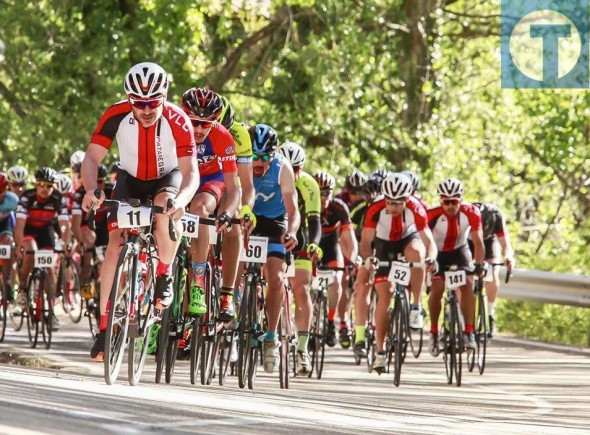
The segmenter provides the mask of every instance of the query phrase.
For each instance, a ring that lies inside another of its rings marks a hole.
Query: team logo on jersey
[[[264,203],[270,200],[274,197],[275,193],[276,192],[273,192],[269,195],[268,196],[262,193],[263,192],[257,192],[255,200],[257,201],[260,197]]]
[[[234,153],[234,148],[233,146],[229,146],[225,151],[225,154],[230,154]]]

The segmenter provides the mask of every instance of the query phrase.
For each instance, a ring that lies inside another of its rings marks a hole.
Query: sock
[[[167,264],[162,262],[163,261],[159,261],[157,267],[156,271],[156,275],[170,275],[171,273],[171,264]]]
[[[277,339],[277,335],[276,332],[272,331],[268,331],[265,333],[264,340],[267,341],[272,341]]]
[[[223,286],[221,290],[221,295],[228,295],[233,297],[234,292],[232,287],[227,287]]]
[[[463,331],[467,334],[470,334],[474,332],[474,325],[472,324],[466,324],[465,327],[465,331]]]
[[[309,339],[309,332],[307,331],[300,331],[302,332],[298,332],[298,340],[297,351],[303,353],[307,352],[307,348]]]
[[[329,308],[328,313],[328,320],[332,322],[333,324],[335,316],[336,312],[336,308]]]
[[[355,326],[355,344],[361,342],[365,341],[365,334],[366,330],[365,326]]]
[[[437,334],[437,336],[439,332],[438,325],[431,325],[430,329],[430,333],[433,334]]]
[[[100,319],[99,329],[100,331],[104,331],[107,329],[108,321],[108,315],[106,314],[101,314]]]
[[[388,352],[384,350],[382,351],[378,351],[377,354],[380,355],[385,356],[387,353]]]
[[[207,263],[201,262],[191,262],[191,266],[193,270],[194,274],[193,277],[193,281],[196,286],[204,289],[205,269],[207,267]]]
[[[340,329],[348,329],[348,325],[346,321],[341,321],[340,324]]]
[[[493,302],[488,301],[488,311],[489,316],[494,317],[495,317],[495,301]]]
[[[421,311],[421,304],[411,304],[411,310],[417,310]]]

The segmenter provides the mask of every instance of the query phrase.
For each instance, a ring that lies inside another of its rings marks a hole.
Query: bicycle
[[[295,337],[292,321],[291,306],[291,287],[285,277],[284,293],[277,334],[280,340],[280,352],[279,369],[280,389],[289,389],[289,374],[292,367],[294,375],[296,374],[295,359],[296,348],[293,342]],[[287,252],[287,267],[291,262],[291,254]],[[289,363],[292,359],[293,364]]]
[[[39,333],[41,333],[43,342],[47,350],[51,347],[52,339],[52,321],[54,314],[53,305],[47,285],[47,269],[53,267],[54,257],[54,250],[28,250],[23,252],[25,255],[34,255],[34,266],[28,276],[26,289],[27,303],[23,315],[27,320],[27,329],[29,341],[32,348],[36,347],[38,343]]]
[[[63,310],[75,324],[79,323],[84,313],[83,308],[83,300],[81,296],[81,292],[80,279],[77,266],[71,256],[71,252],[70,248],[64,249],[58,248],[54,251],[59,254],[59,268],[57,273],[56,296],[60,297]]]
[[[388,331],[388,347],[387,370],[388,372],[393,358],[394,375],[393,384],[399,387],[401,374],[401,369],[406,356],[408,343],[411,343],[411,329],[409,326],[409,299],[407,295],[407,287],[410,283],[410,268],[425,267],[425,263],[401,261],[382,261],[378,264],[382,267],[391,267],[389,275],[389,279],[394,285],[394,297],[392,303],[393,305],[390,311],[390,319]]]
[[[374,284],[374,279],[375,271],[371,271],[369,282],[370,287],[371,285],[370,302],[368,307],[368,311],[365,336],[365,348],[367,368],[369,373],[371,373],[373,369],[372,367],[377,353],[376,346],[376,342],[375,311],[377,303],[377,293]],[[361,357],[354,355],[355,361],[355,365],[361,365]],[[356,341],[353,333],[353,342]]]
[[[0,343],[4,341],[6,327],[8,319],[8,312],[9,298],[8,292],[13,290],[8,288],[4,274],[0,272]],[[10,261],[11,257],[12,249],[12,245],[0,245],[0,267],[6,261]]]
[[[453,384],[453,376],[457,387],[461,386],[462,376],[462,355],[465,349],[464,345],[462,321],[460,315],[459,302],[456,293],[456,289],[467,284],[467,273],[474,273],[469,269],[461,269],[454,265],[442,268],[443,272],[444,270],[446,295],[444,299],[443,311],[444,315],[443,326],[443,337],[440,338],[439,344],[443,349],[443,361],[444,361],[448,384]]]
[[[128,201],[106,200],[102,203],[109,207],[118,207],[117,220],[119,228],[125,228],[124,241],[119,257],[107,307],[108,320],[105,343],[104,370],[105,380],[108,385],[112,385],[117,379],[121,367],[128,336],[129,353],[128,358],[128,380],[131,385],[135,385],[139,382],[145,361],[150,330],[155,323],[160,320],[156,315],[153,304],[154,298],[157,257],[157,249],[152,231],[154,213],[165,213],[162,207],[151,205],[151,198],[146,205],[141,205],[140,199],[128,199]],[[174,222],[170,217],[169,224],[169,233],[172,240],[176,240],[176,232]],[[90,210],[88,216],[89,222],[94,220],[94,210]],[[95,196],[100,197],[100,191],[95,191]]]
[[[106,246],[96,246],[90,250],[93,254],[93,262],[90,269],[90,281],[86,286],[82,286],[81,292],[85,309],[83,315],[88,318],[89,328],[93,339],[95,339],[97,334],[99,333],[100,319],[100,276],[99,271],[104,258]]]

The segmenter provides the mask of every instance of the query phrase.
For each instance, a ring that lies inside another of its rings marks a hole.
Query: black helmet
[[[38,181],[45,181],[49,182],[54,183],[56,178],[57,172],[53,169],[49,167],[42,167],[35,172],[35,179]]]
[[[101,164],[98,167],[98,174],[97,178],[98,180],[102,180],[106,179],[107,173],[107,169],[105,165]]]
[[[366,182],[363,187],[365,193],[371,196],[376,196],[380,194],[381,190],[382,179],[378,176],[371,175]]]
[[[257,124],[253,127],[251,127],[249,131],[252,142],[252,149],[254,154],[270,154],[277,148],[278,142],[278,137],[276,131],[271,127],[265,124]]]
[[[367,175],[356,168],[346,179],[346,189],[358,189],[362,188],[368,179]]]
[[[191,88],[183,94],[181,104],[184,111],[190,116],[205,119],[216,120],[220,117],[223,107],[223,101],[219,95],[207,88]]]

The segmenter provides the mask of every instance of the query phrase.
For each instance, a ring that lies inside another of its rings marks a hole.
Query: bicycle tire
[[[193,386],[197,383],[197,377],[199,370],[200,361],[201,353],[201,347],[202,327],[201,323],[203,318],[200,315],[193,318],[191,333],[190,352],[190,381]]]
[[[40,275],[37,271],[33,270],[29,277],[29,281],[27,287],[27,303],[26,312],[28,337],[31,348],[36,348],[39,336],[39,330],[41,318],[39,293],[42,285]]]
[[[238,383],[239,387],[243,389],[247,385],[248,379],[248,371],[251,343],[252,319],[250,315],[250,296],[251,292],[247,280],[243,290],[242,299],[242,303],[240,304],[238,330],[238,358],[237,365]]]
[[[74,285],[68,289],[67,283],[65,286],[65,290],[62,295],[62,305],[69,305],[69,309],[67,313],[71,321],[75,324],[79,323],[83,314],[83,299],[81,293],[80,278],[76,267],[73,261],[69,259],[66,271],[69,268],[71,275],[71,281]]]
[[[223,344],[219,346],[219,371],[218,378],[220,387],[224,385],[227,377],[228,370],[230,365],[231,353],[235,340],[235,331],[231,330],[227,330],[222,334],[219,335],[221,344]]]
[[[8,303],[7,298],[7,290],[6,286],[4,282],[4,277],[0,275],[0,342],[3,342],[5,336],[6,326],[8,320],[7,315],[7,307]]]
[[[462,378],[462,354],[464,349],[463,342],[463,334],[459,317],[457,301],[455,301],[451,306],[451,319],[450,323],[451,327],[451,335],[452,339],[451,344],[451,355],[452,367],[455,377],[455,382],[458,387],[461,386]]]
[[[476,335],[477,349],[477,355],[478,371],[481,376],[485,369],[486,362],[487,344],[489,339],[488,316],[488,312],[487,295],[482,291],[478,296],[478,301],[479,305]]]
[[[325,337],[327,336],[328,328],[328,317],[327,298],[324,296],[322,299],[319,312],[320,312],[321,316],[319,323],[321,330],[320,336],[318,338],[320,344],[319,351],[318,364],[316,372],[316,377],[319,381],[321,378],[323,373],[325,353],[326,344],[325,341]]]
[[[171,331],[170,316],[170,308],[163,310],[162,318],[160,323],[161,325],[158,333],[156,349],[156,362],[155,383],[161,383],[162,375],[164,371],[167,359],[168,343]]]
[[[405,326],[404,321],[404,316],[406,315],[405,302],[396,293],[393,317],[393,336],[394,358],[394,375],[393,382],[396,387],[400,385],[401,370],[404,360],[404,355],[405,335],[404,330]]]
[[[43,343],[44,343],[46,349],[50,349],[52,341],[52,321],[54,314],[53,307],[51,303],[50,303],[48,291],[46,290],[45,285],[43,285],[41,298],[42,308],[41,327]]]
[[[170,312],[169,317],[170,320],[169,335],[167,342],[165,365],[165,383],[170,384],[174,372],[175,365],[179,344],[179,340],[183,337],[184,329],[184,321],[182,318],[182,308],[184,296],[187,284],[187,278],[188,272],[186,268],[186,257],[184,251],[179,250],[175,259],[173,272],[174,280],[174,299],[172,304],[168,311]]]
[[[112,385],[117,379],[122,363],[127,341],[129,318],[131,291],[136,282],[135,278],[137,269],[137,258],[133,253],[130,245],[125,244],[122,249],[118,260],[114,279],[109,298],[107,309],[108,316],[107,329],[105,335],[105,346],[103,363],[105,381],[108,385]]]
[[[377,353],[375,341],[376,341],[375,334],[376,334],[375,327],[374,315],[376,307],[376,300],[377,296],[376,291],[374,288],[371,291],[371,298],[369,306],[368,319],[366,331],[366,343],[367,359],[366,361],[367,365],[368,373],[372,373],[373,367],[372,367]]]
[[[166,356],[165,379],[166,384],[170,383],[174,373],[175,363],[176,362],[179,343],[179,337],[169,337],[167,344]]]
[[[285,313],[283,310],[280,316],[277,333],[280,339],[279,360],[279,373],[280,389],[289,389],[290,359],[290,345],[289,340],[285,338],[288,330],[285,324]]]
[[[204,318],[206,319],[204,330],[205,334],[201,343],[201,385],[210,385],[212,380],[215,367],[215,363],[217,358],[218,344],[217,336],[219,332],[217,321],[217,314],[218,310],[217,303],[217,292],[213,280],[212,271],[209,265],[205,272],[205,290],[208,302],[207,307],[207,312]]]
[[[407,327],[410,349],[414,358],[418,358],[420,355],[422,350],[423,344],[424,328],[415,329],[409,328],[409,320],[408,323],[408,329]],[[406,289],[406,300],[409,305],[408,293]],[[422,307],[422,314],[425,319],[426,313]],[[408,307],[408,316],[410,311]]]

